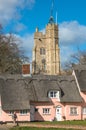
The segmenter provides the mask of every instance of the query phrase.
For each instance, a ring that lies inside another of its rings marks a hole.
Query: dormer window
[[[59,100],[59,91],[55,91],[57,90],[53,91],[55,90],[51,91],[53,90],[49,91],[48,95],[50,99],[51,98],[58,98]]]

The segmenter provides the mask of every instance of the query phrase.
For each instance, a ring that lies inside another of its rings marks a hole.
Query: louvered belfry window
[[[45,48],[40,48],[40,55],[45,55],[46,51],[45,52]]]

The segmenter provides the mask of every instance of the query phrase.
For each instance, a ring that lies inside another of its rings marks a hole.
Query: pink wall
[[[82,105],[82,109],[84,107],[86,107],[86,92],[80,92],[81,95],[83,99],[83,101],[81,105]],[[82,119],[82,120],[86,119],[86,114],[83,114],[83,112],[81,113]]]
[[[66,120],[81,120],[81,105],[78,103],[66,103],[65,106],[64,111],[66,118]],[[70,115],[70,107],[76,107],[77,109],[77,114],[72,115],[71,113]]]
[[[66,120],[77,120],[86,119],[86,114],[82,114],[82,108],[85,107],[86,107],[86,92],[82,93],[84,92],[80,92],[81,95],[83,99],[83,103],[62,103],[55,98],[50,99],[50,103],[48,102],[49,103],[43,102],[34,102],[30,104],[34,106],[34,108],[38,109],[38,111],[35,111],[34,114],[34,120],[45,121],[52,121],[56,116],[56,110],[58,106],[61,108],[61,120],[64,120],[63,116],[64,117],[66,117]],[[0,109],[0,121],[12,121],[12,117],[9,113],[9,111],[4,111]],[[18,121],[30,121],[30,112],[28,111],[29,112],[25,115],[21,115],[19,111],[16,111],[18,117]],[[77,107],[78,112],[77,115],[71,115],[70,112],[70,107]],[[50,109],[50,113],[48,114],[43,114],[43,108],[48,108]],[[0,101],[0,105],[1,107],[1,103]]]
[[[53,112],[53,106],[51,106],[48,104],[44,105],[40,104],[39,105],[37,104],[36,108],[38,108],[38,112],[35,112],[35,120],[44,121],[49,121],[54,119],[54,115],[53,117],[55,109]],[[50,114],[43,114],[43,108],[50,108]],[[51,115],[51,113],[52,113],[52,114]]]
[[[38,109],[37,113],[36,111],[35,114],[35,120],[47,121],[51,121],[54,120],[55,116],[56,118],[56,108],[57,106],[61,106],[62,108],[62,117],[64,114],[64,105],[59,102],[58,101],[56,98],[52,98],[54,99],[51,99],[52,103],[41,103],[43,102],[38,103],[34,103],[36,109]],[[50,113],[48,114],[43,114],[43,108],[49,108],[50,109]],[[63,120],[63,119],[62,118],[62,120]]]
[[[67,121],[68,120],[81,120],[82,119],[81,110],[81,104],[79,103],[60,103],[59,100],[58,102],[56,98],[52,98],[54,99],[50,99],[52,100],[52,104],[46,103],[34,103],[36,109],[37,107],[38,111],[36,112],[35,113],[35,120],[39,120],[43,121],[41,120],[50,121],[54,119],[54,117],[56,117],[56,109],[58,106],[61,107],[61,120],[65,120],[64,117],[65,115]],[[71,115],[70,112],[70,107],[77,107],[77,111],[78,111],[77,115]],[[50,114],[43,114],[43,108],[50,108]]]
[[[0,121],[4,121],[2,122],[9,121],[14,121],[12,119],[12,115],[8,113],[10,112],[8,111],[3,111],[2,109],[2,112],[0,116]],[[30,121],[30,113],[29,112],[25,115],[21,115],[19,111],[16,111],[17,117],[18,117],[17,120],[20,121]]]

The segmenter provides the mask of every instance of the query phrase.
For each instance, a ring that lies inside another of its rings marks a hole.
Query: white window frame
[[[78,108],[76,107],[70,107],[70,115],[78,115]]]
[[[28,110],[20,110],[20,115],[27,115],[28,114]]]
[[[59,91],[56,91],[53,90],[49,91],[49,95],[48,93],[49,98],[58,98],[59,100]]]
[[[50,108],[43,108],[43,114],[50,114]]]
[[[82,114],[86,114],[86,107],[83,107],[82,110]]]
[[[14,110],[10,111],[9,110],[9,115],[13,115],[14,111]]]

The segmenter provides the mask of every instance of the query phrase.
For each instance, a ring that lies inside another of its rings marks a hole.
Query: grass
[[[56,124],[61,125],[77,125],[86,126],[86,120],[75,120],[73,121],[63,121],[57,122],[59,121],[47,122],[33,122],[30,124],[37,124],[50,125],[58,125]]]
[[[86,120],[78,121],[80,120],[76,121],[65,121],[57,122],[59,121],[47,122],[34,122],[26,123],[26,127],[14,127],[9,130],[75,130],[77,129],[73,129],[69,128],[70,129],[66,128],[40,128],[39,125],[65,125],[65,126],[69,125],[73,125],[74,127],[74,125],[83,126],[81,127],[86,126]],[[36,124],[37,125],[38,123],[38,125],[37,129],[36,127],[29,127],[28,124],[31,124],[32,126]]]
[[[9,130],[72,130],[74,129],[70,129],[60,128],[37,128],[33,127],[35,128],[29,127],[15,127],[17,128],[12,128]]]

